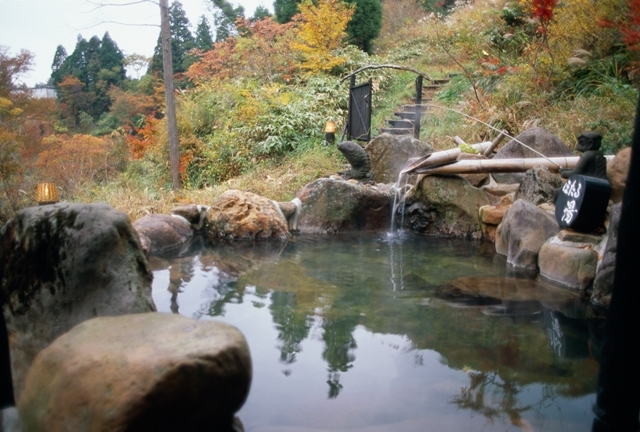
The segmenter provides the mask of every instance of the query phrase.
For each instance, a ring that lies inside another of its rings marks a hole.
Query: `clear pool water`
[[[392,239],[383,234],[348,236],[298,236],[286,242],[239,243],[209,247],[196,244],[179,256],[150,259],[154,274],[153,297],[159,311],[177,313],[200,320],[221,320],[239,327],[249,342],[255,373],[249,397],[239,414],[247,432],[371,431],[589,431],[593,417],[602,319],[596,316],[582,297],[545,283],[512,274],[489,246],[468,242],[419,237]]]

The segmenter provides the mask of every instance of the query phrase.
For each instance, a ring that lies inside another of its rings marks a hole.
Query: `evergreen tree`
[[[211,29],[207,20],[204,16],[201,16],[196,30],[195,43],[195,47],[203,51],[207,51],[213,48],[213,40],[212,36]]]
[[[195,59],[188,55],[189,51],[197,46],[195,40],[189,29],[190,24],[180,2],[174,0],[169,9],[169,15],[171,38],[172,58],[173,72],[178,73],[185,72],[188,67]],[[159,36],[151,63],[150,72],[155,73],[161,73],[163,69],[162,62],[162,50],[161,37]]]
[[[298,6],[301,0],[275,0],[274,5],[275,16],[278,23],[283,24],[291,21],[292,17],[298,13]]]
[[[257,21],[271,16],[271,14],[268,8],[262,5],[258,5],[260,6],[257,6],[254,12],[254,14],[252,18],[253,21]]]
[[[55,83],[61,81],[60,72],[63,65],[68,56],[66,49],[62,45],[58,45],[54,57],[51,67],[52,70],[51,81]]]
[[[380,0],[350,0],[355,6],[355,12],[350,22],[347,27],[347,32],[351,43],[357,46],[367,53],[371,54],[372,50],[372,41],[377,38],[380,33],[382,25],[382,8]]]
[[[214,24],[216,31],[216,42],[220,42],[237,33],[235,22],[238,18],[244,17],[244,8],[241,6],[234,8],[232,4],[225,0],[211,0],[213,5],[214,13]]]
[[[106,32],[103,37],[99,52],[100,68],[116,72],[117,76],[116,80],[111,84],[119,85],[125,80],[126,74],[124,63],[125,58],[122,52],[117,45],[111,38],[108,32]]]

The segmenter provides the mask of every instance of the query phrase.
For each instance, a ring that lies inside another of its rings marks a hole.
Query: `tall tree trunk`
[[[165,91],[166,111],[168,130],[168,135],[170,158],[170,165],[173,189],[179,189],[183,186],[180,178],[179,153],[179,147],[175,106],[172,60],[171,40],[169,14],[168,0],[160,0],[161,20],[161,32],[163,59],[163,74]]]

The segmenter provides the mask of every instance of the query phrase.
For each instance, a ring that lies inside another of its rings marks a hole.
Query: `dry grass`
[[[122,178],[118,181],[80,189],[73,198],[73,202],[105,202],[128,215],[132,221],[148,214],[157,213],[169,213],[173,207],[180,204],[191,203],[210,205],[220,194],[230,189],[237,189],[254,193],[278,201],[288,201],[294,198],[297,192],[305,185],[319,178],[326,177],[343,169],[344,160],[335,148],[326,147],[307,153],[289,156],[279,164],[265,164],[256,166],[254,170],[215,186],[194,190],[186,189],[175,191],[163,189],[155,190],[140,187],[137,182]]]

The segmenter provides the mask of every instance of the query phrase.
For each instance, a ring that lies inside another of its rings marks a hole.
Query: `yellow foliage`
[[[344,40],[347,36],[345,30],[355,10],[352,5],[347,5],[337,0],[319,0],[317,6],[310,0],[305,0],[299,6],[300,13],[296,18],[299,22],[295,35],[295,39],[291,44],[291,48],[301,56],[302,60],[300,67],[312,73],[320,71],[329,71],[347,61],[346,57],[334,56],[331,52],[341,47]]]

